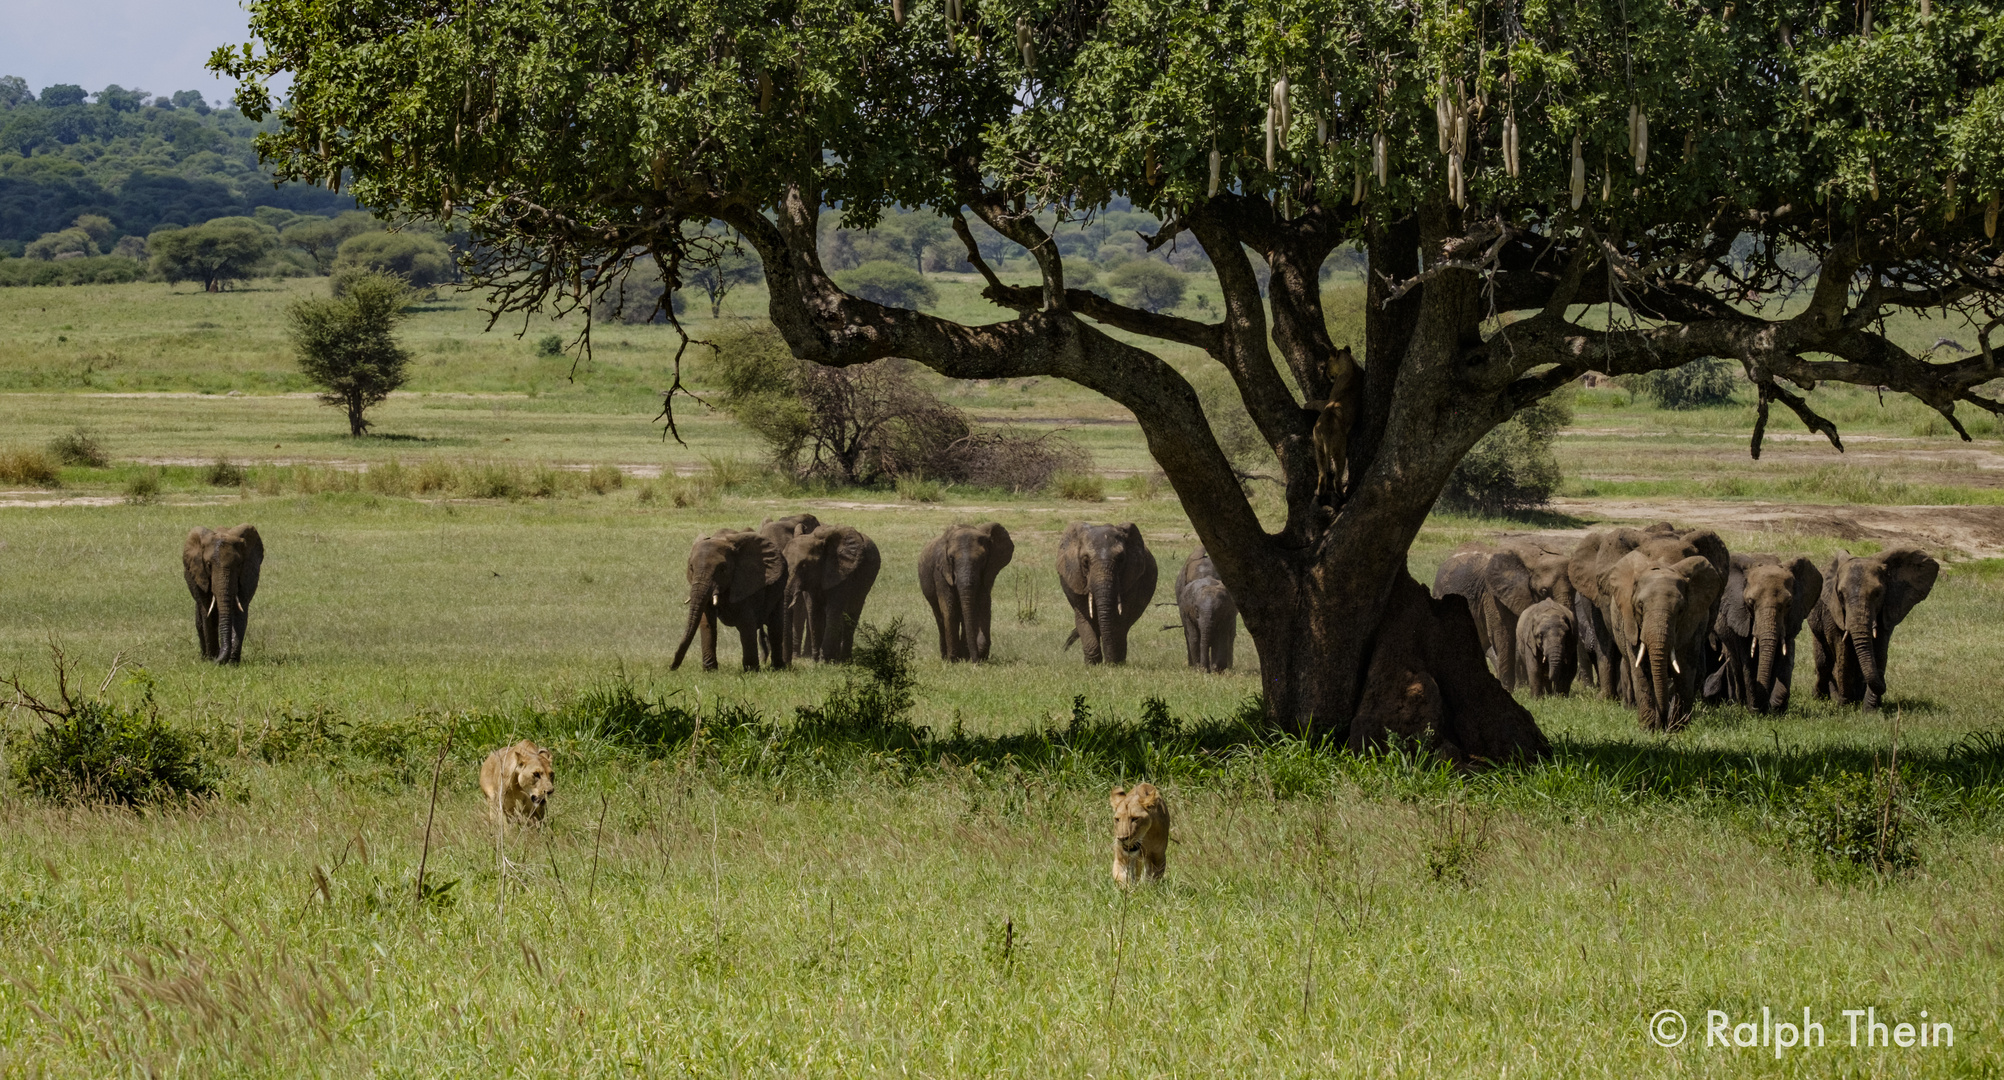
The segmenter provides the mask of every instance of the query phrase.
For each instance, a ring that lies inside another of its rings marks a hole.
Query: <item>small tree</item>
[[[1187,283],[1186,275],[1165,263],[1147,259],[1138,259],[1120,265],[1108,275],[1108,282],[1113,288],[1121,290],[1123,302],[1152,313],[1157,313],[1177,306],[1183,299]]]
[[[833,278],[846,291],[885,306],[916,310],[932,306],[938,299],[937,290],[916,271],[899,263],[888,260],[872,260],[863,263],[853,269],[836,273]]]
[[[335,274],[354,268],[398,275],[411,285],[426,288],[453,280],[456,275],[456,268],[451,248],[434,236],[411,232],[372,231],[353,236],[340,243],[333,267]]]
[[[345,409],[354,438],[364,435],[369,426],[363,411],[378,403],[405,383],[410,355],[394,341],[394,329],[403,319],[411,291],[402,279],[390,274],[370,273],[348,277],[341,297],[300,299],[288,308],[286,318],[303,373],[322,389],[321,402]]]
[[[719,316],[722,302],[727,294],[741,284],[754,283],[762,279],[762,268],[756,257],[741,251],[723,253],[714,264],[700,265],[683,273],[687,284],[703,290],[709,299],[712,319]]]
[[[1731,404],[1738,384],[1737,365],[1716,357],[1705,357],[1679,367],[1624,377],[1632,391],[1650,396],[1664,409],[1682,410]]]

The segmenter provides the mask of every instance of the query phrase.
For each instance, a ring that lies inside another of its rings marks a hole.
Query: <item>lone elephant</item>
[[[802,513],[763,521],[756,531],[782,552],[794,537],[812,532],[821,524],[813,514]],[[793,657],[805,655],[808,635],[808,629],[812,616],[809,597],[803,594],[789,605],[787,627],[788,639],[786,644],[787,654]],[[761,637],[761,659],[770,663],[772,644],[762,632]]]
[[[1916,547],[1899,547],[1863,558],[1840,552],[1824,569],[1821,594],[1809,617],[1816,670],[1815,697],[1833,697],[1840,704],[1862,703],[1868,709],[1876,709],[1885,693],[1884,675],[1891,632],[1930,593],[1939,573],[1939,563]]]
[[[1187,663],[1209,672],[1230,670],[1237,629],[1237,606],[1204,548],[1200,546],[1188,559],[1176,578],[1175,592],[1186,642]]]
[[[1437,571],[1433,592],[1435,598],[1458,594],[1468,602],[1483,649],[1494,657],[1496,676],[1505,689],[1513,689],[1520,674],[1516,653],[1516,627],[1524,611],[1547,598],[1571,607],[1574,592],[1569,576],[1569,553],[1534,540],[1520,539],[1506,543],[1496,550],[1480,549],[1456,552]]]
[[[759,634],[764,630],[771,645],[771,667],[784,668],[788,658],[785,630],[786,566],[782,551],[755,531],[724,530],[698,539],[691,548],[686,572],[689,586],[687,623],[670,668],[678,669],[692,641],[700,631],[703,670],[716,669],[716,627],[718,623],[736,628],[741,636],[744,671],[759,670]]]
[[[1741,704],[1757,712],[1784,713],[1789,706],[1794,662],[1794,642],[1822,592],[1822,574],[1807,556],[1785,560],[1773,554],[1734,553],[1712,632],[1718,651],[1717,663],[1705,684],[1705,701]]]
[[[851,526],[824,524],[789,541],[783,552],[787,569],[785,606],[790,618],[804,597],[810,623],[801,655],[814,659],[833,662],[847,662],[853,649],[855,631],[869,593],[879,573],[882,561],[876,543]]]
[[[203,527],[192,528],[183,545],[184,578],[195,603],[195,619],[203,657],[219,663],[239,664],[248,620],[249,607],[258,586],[264,550],[258,531],[250,524],[216,530]]]
[[[1058,544],[1057,568],[1061,587],[1075,614],[1075,632],[1087,664],[1126,662],[1129,629],[1145,614],[1157,584],[1157,565],[1136,524],[1115,525],[1072,522],[1066,528]]]
[[[954,524],[926,545],[921,554],[918,571],[921,590],[936,622],[942,660],[986,661],[991,647],[992,592],[998,575],[1013,559],[1013,543],[1007,529],[999,523],[991,522],[976,525]]]
[[[1554,599],[1546,599],[1529,606],[1519,618],[1514,629],[1517,657],[1521,668],[1522,684],[1534,698],[1568,695],[1577,673],[1577,650],[1575,618],[1569,606]]]
[[[1641,726],[1648,731],[1674,731],[1690,722],[1704,672],[1707,638],[1724,585],[1724,575],[1704,555],[1693,555],[1668,564],[1657,561],[1644,549],[1630,551],[1602,578],[1608,625],[1620,653]]]

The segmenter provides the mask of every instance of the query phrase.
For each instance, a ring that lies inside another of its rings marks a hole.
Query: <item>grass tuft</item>
[[[27,484],[47,488],[58,488],[61,484],[56,464],[49,454],[37,449],[15,447],[0,451],[0,483]]]

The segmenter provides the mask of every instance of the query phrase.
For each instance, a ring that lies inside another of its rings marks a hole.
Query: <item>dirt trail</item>
[[[1941,555],[1980,558],[2004,557],[2004,506],[1826,505],[1691,499],[1556,499],[1552,500],[1549,509],[1568,516],[1601,518],[1612,524],[1645,525],[1659,521],[1738,532],[1767,532],[1833,536],[1848,541],[1871,540],[1883,544],[1912,543]],[[1536,535],[1577,539],[1588,529],[1544,531]]]

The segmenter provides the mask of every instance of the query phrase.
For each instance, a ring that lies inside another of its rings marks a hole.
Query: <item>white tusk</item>
[[[1094,601],[1092,596],[1089,592],[1088,597],[1087,617],[1089,621],[1095,619],[1094,606]]]
[[[216,606],[216,600],[214,596],[212,596],[211,602],[204,616],[214,614]]]
[[[1646,652],[1646,645],[1639,644],[1638,647],[1635,660],[1635,665],[1639,668],[1644,664]]]
[[[1671,664],[1673,671],[1678,674],[1681,674],[1681,668],[1677,660],[1677,659],[1674,649],[1671,658]]]
[[[1789,649],[1789,642],[1785,640],[1781,641],[1780,649],[1781,655],[1786,656]]]

